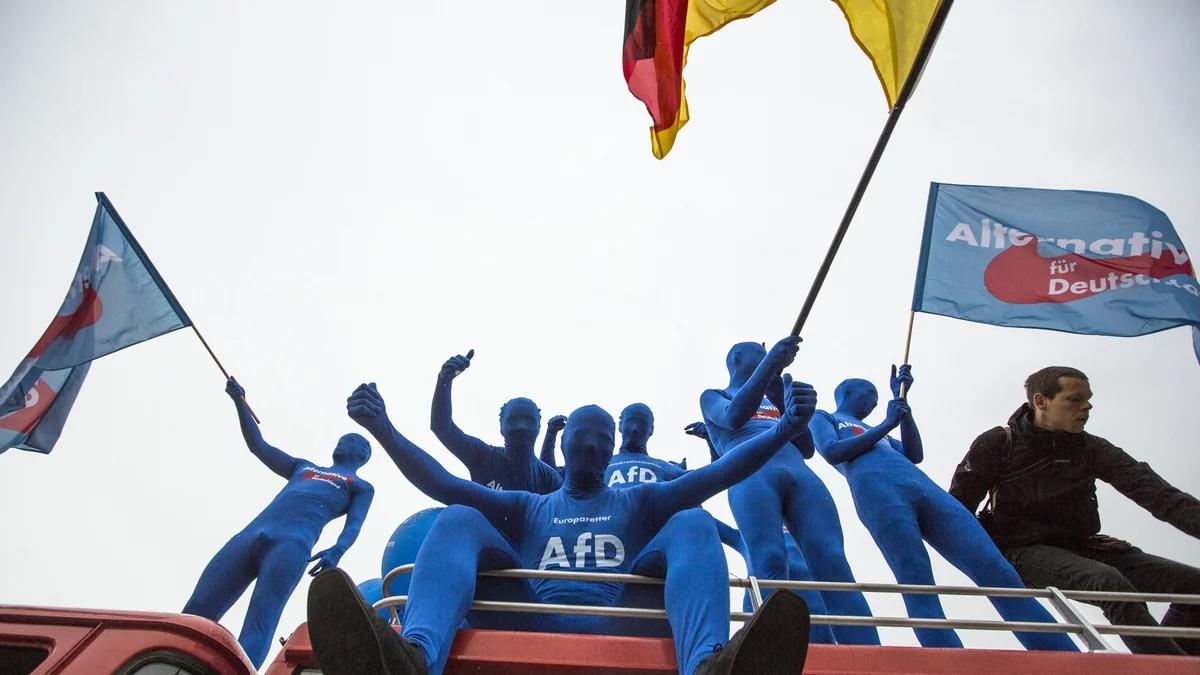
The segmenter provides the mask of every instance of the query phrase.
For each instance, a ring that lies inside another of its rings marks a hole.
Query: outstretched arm
[[[555,454],[555,447],[558,434],[565,428],[567,417],[562,415],[557,415],[552,417],[548,420],[546,432],[540,452],[540,460],[551,467],[557,469]]]
[[[1122,450],[1101,439],[1097,439],[1100,443],[1095,454],[1096,475],[1159,519],[1196,538],[1200,538],[1200,500],[1176,488],[1161,477],[1145,462],[1138,462]]]
[[[887,415],[880,425],[869,429],[859,435],[839,440],[831,418],[826,414],[814,416],[809,426],[816,448],[832,466],[855,459],[871,449],[900,424],[900,415],[907,415],[907,402],[898,399],[889,402]]]
[[[337,566],[345,553],[354,543],[360,532],[374,495],[374,489],[369,483],[359,480],[354,494],[349,505],[343,529],[334,546],[324,550],[314,555],[308,562],[318,561],[309,571],[309,575],[315,575],[321,571]]]
[[[788,336],[777,342],[759,364],[751,376],[732,398],[728,399],[713,391],[706,391],[701,397],[701,406],[706,419],[728,429],[738,429],[751,417],[758,408],[770,384],[795,358],[801,338],[797,336]]]
[[[655,503],[659,517],[668,517],[677,511],[698,506],[705,500],[750,476],[796,435],[814,413],[816,402],[816,392],[810,385],[791,381],[790,376],[784,376],[785,404],[778,422],[768,430],[741,443],[727,452],[713,463],[691,471],[669,482],[648,484],[655,492]]]
[[[495,514],[508,515],[519,493],[493,490],[455,476],[446,471],[436,460],[397,431],[388,418],[384,401],[374,383],[360,385],[348,399],[347,410],[350,417],[370,433],[381,445],[408,480],[423,493],[444,504],[461,504],[475,508],[487,515]]]
[[[431,417],[430,428],[441,443],[457,458],[469,468],[478,462],[479,458],[488,451],[489,447],[483,440],[464,433],[454,422],[452,418],[451,388],[453,379],[469,367],[474,353],[472,348],[466,356],[456,355],[447,360],[439,371],[431,408]]]
[[[286,479],[290,479],[300,461],[265,441],[245,399],[245,389],[231,376],[227,381],[226,391],[235,404],[243,437],[248,448],[262,463],[275,473]]]

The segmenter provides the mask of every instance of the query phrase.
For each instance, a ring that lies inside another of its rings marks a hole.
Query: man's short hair
[[[1054,398],[1061,390],[1059,379],[1063,377],[1076,378],[1088,382],[1087,376],[1080,370],[1066,366],[1049,366],[1041,369],[1027,377],[1024,384],[1028,401],[1032,406],[1034,394],[1039,393],[1049,399]]]

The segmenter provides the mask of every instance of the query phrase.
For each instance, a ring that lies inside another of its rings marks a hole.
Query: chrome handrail
[[[745,588],[750,592],[753,607],[761,602],[761,589],[870,592],[1005,597],[1027,597],[1047,600],[1061,616],[1063,623],[1048,623],[955,619],[932,619],[901,617],[812,615],[813,624],[860,626],[983,630],[1075,634],[1090,652],[1114,652],[1101,635],[1122,635],[1152,637],[1200,638],[1200,628],[1120,625],[1094,625],[1080,613],[1071,601],[1108,601],[1163,602],[1200,605],[1200,595],[1061,590],[1053,587],[1037,589],[1018,588],[870,583],[816,582],[760,579],[752,576],[746,578],[730,577],[730,588]],[[470,609],[488,611],[517,611],[530,613],[666,619],[665,610],[617,607],[475,600]],[[498,578],[555,579],[591,582],[663,585],[664,579],[638,575],[554,570],[506,569],[481,572],[479,576]],[[387,596],[385,591],[385,597],[373,604],[376,609],[388,609],[394,621],[399,622],[397,608],[407,604],[408,596]],[[391,569],[383,578],[384,590],[395,577],[412,572],[416,565],[408,564]],[[731,621],[747,621],[753,613],[731,611]]]

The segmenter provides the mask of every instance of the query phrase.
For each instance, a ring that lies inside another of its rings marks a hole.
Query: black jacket
[[[1195,537],[1200,537],[1200,501],[1168,484],[1145,463],[1137,461],[1104,439],[1090,434],[1049,431],[1034,426],[1031,406],[1024,404],[1010,417],[1011,443],[1004,427],[995,427],[979,436],[955,471],[949,492],[974,514],[981,501],[991,493],[991,505],[980,514],[981,522],[999,548],[1043,544],[1073,548],[1101,530],[1094,480],[1105,481],[1158,518]]]

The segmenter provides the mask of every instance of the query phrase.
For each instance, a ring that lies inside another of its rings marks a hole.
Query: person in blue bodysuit
[[[1024,588],[1022,581],[971,513],[915,466],[924,459],[921,438],[907,401],[900,396],[902,385],[913,383],[909,365],[892,369],[891,387],[894,398],[888,404],[886,417],[880,426],[870,426],[863,421],[878,405],[878,392],[868,380],[846,379],[835,390],[837,409],[833,414],[820,411],[809,424],[818,451],[848,479],[858,515],[874,539],[900,584],[935,584],[928,555],[922,540],[927,541],[948,561],[981,586]],[[989,598],[1005,621],[1055,622],[1052,616],[1032,598]],[[1029,649],[1076,651],[1074,643],[1064,634],[1017,632],[1016,637]],[[945,618],[938,596],[930,594],[905,594],[904,601],[910,618]],[[915,633],[923,646],[963,647],[954,630],[916,628]],[[900,441],[887,435],[899,427]]]
[[[786,523],[816,579],[833,582],[854,582],[854,576],[845,556],[843,535],[834,501],[829,491],[803,460],[813,455],[812,440],[805,428],[752,476],[728,489],[729,505],[747,549],[751,574],[764,579],[789,580],[788,560],[781,532]],[[800,338],[792,335],[777,342],[769,352],[759,343],[747,342],[733,345],[725,361],[731,378],[726,388],[705,390],[700,399],[705,424],[717,453],[723,456],[732,447],[772,426],[779,415],[780,372],[796,351]],[[821,592],[827,610],[838,615],[871,616],[870,608],[861,592]],[[833,631],[839,644],[879,644],[878,632],[874,627],[834,626]]]
[[[447,360],[439,372],[431,408],[431,429],[440,442],[468,468],[472,481],[497,490],[517,489],[543,494],[557,490],[563,479],[557,471],[534,456],[534,447],[540,427],[540,411],[531,399],[520,397],[511,399],[502,406],[500,412],[500,425],[504,443],[503,447],[492,446],[477,438],[466,434],[452,421],[451,382],[470,366],[474,352],[473,348],[466,356],[456,355]]]
[[[782,529],[782,537],[786,551],[788,568],[788,581],[814,581],[806,559],[785,525]],[[715,518],[722,543],[736,551],[749,566],[750,556],[740,532]],[[715,462],[719,456],[710,438],[704,422],[695,422],[685,426],[684,433],[705,440],[710,454],[710,461]],[[810,624],[809,643],[835,644],[836,640],[829,624]],[[808,605],[812,615],[821,615],[828,614],[824,601],[819,591],[806,590],[798,592]],[[752,611],[752,602],[749,588],[743,595],[743,611],[748,612]]]
[[[325,467],[291,456],[265,441],[245,402],[244,389],[231,377],[225,389],[234,401],[245,442],[252,453],[270,469],[289,482],[254,520],[225,544],[207,564],[182,612],[219,621],[252,581],[255,585],[238,641],[256,668],[263,663],[285,604],[302,577],[307,562],[318,561],[310,571],[311,575],[336,566],[345,552],[356,540],[373,498],[373,487],[354,473],[371,457],[370,443],[356,432],[342,436],[333,451],[333,466]],[[312,549],[326,524],[344,514],[347,518],[335,545],[312,556]]]
[[[384,402],[373,384],[360,386],[348,400],[348,413],[379,441],[408,479],[421,491],[449,505],[436,522],[418,554],[401,636],[397,637],[357,595],[348,577],[336,570],[318,576],[309,591],[309,627],[317,659],[326,673],[441,673],[456,629],[476,594],[478,571],[510,567],[666,576],[663,592],[640,586],[553,579],[478,581],[478,597],[569,604],[648,606],[657,596],[664,601],[681,674],[800,672],[805,655],[808,614],[802,600],[792,594],[776,594],[728,644],[727,568],[711,517],[698,507],[704,500],[749,475],[807,423],[816,402],[811,387],[787,379],[783,414],[768,430],[732,449],[719,461],[668,482],[645,483],[615,491],[604,484],[604,473],[614,449],[614,421],[598,406],[584,406],[571,414],[562,441],[567,474],[562,489],[544,496],[520,491],[492,491],[453,476],[396,430],[388,418]],[[652,634],[659,622],[642,619],[472,612],[471,626],[597,634]]]

